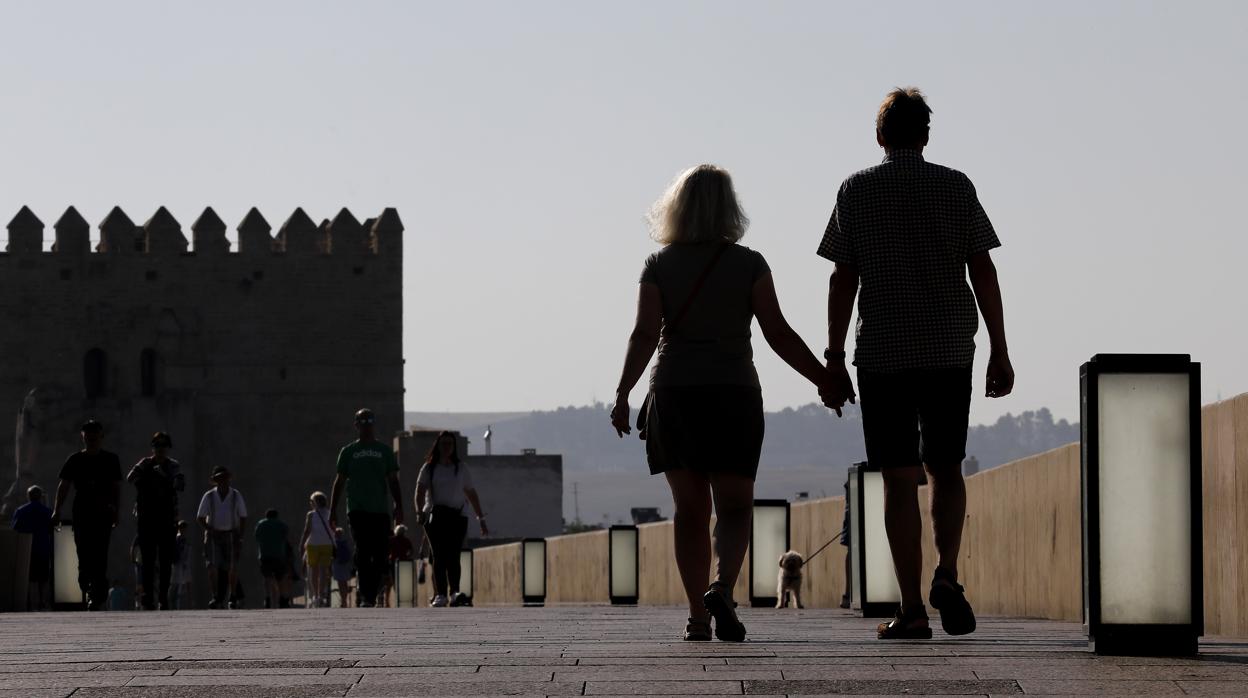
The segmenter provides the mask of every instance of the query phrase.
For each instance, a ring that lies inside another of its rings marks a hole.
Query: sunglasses
[[[355,420],[355,424],[373,424],[375,420],[371,417],[362,417],[364,418],[359,418]]]

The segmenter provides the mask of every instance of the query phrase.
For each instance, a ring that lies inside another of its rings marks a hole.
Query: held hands
[[[820,398],[825,406],[834,410],[839,417],[843,416],[842,409],[846,403],[853,404],[857,401],[852,382],[843,360],[834,361],[830,360],[827,365],[827,372],[818,384]]]
[[[612,425],[620,438],[627,434],[631,434],[631,427],[629,423],[630,411],[628,403],[628,398],[626,394],[617,395],[616,403],[612,408],[610,415]]]
[[[999,398],[1009,395],[1012,391],[1015,377],[1013,368],[1007,352],[991,354],[987,368],[986,389],[986,396],[990,398]]]

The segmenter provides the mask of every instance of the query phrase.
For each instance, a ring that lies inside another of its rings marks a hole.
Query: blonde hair
[[[730,176],[726,170],[713,165],[703,164],[684,171],[675,178],[665,192],[653,205],[647,217],[651,238],[662,244],[720,241],[735,243],[743,237],[749,222],[737,199]]]
[[[322,491],[315,491],[310,495],[310,499],[317,507],[324,507],[328,505],[328,498]]]

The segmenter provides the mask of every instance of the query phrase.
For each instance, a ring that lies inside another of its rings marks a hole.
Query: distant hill
[[[576,517],[575,507],[579,499],[580,520],[593,523],[627,521],[630,507],[657,506],[670,517],[670,496],[662,478],[648,475],[643,444],[634,434],[620,440],[609,426],[609,405],[599,404],[525,413],[407,412],[407,424],[457,430],[469,437],[471,453],[484,453],[482,436],[488,425],[493,427],[493,452],[514,454],[527,447],[543,452],[564,455],[564,518],[570,521]],[[801,491],[813,497],[841,494],[847,466],[865,458],[859,411],[851,405],[842,419],[818,404],[766,413],[766,435],[756,490],[759,497],[792,498]],[[978,458],[982,470],[1078,440],[1078,425],[1062,420],[1055,422],[1047,407],[1017,415],[1004,415],[993,424],[973,426],[968,433],[968,454]]]

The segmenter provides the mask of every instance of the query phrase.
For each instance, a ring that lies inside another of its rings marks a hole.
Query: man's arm
[[[331,528],[336,528],[337,524],[337,513],[339,500],[348,478],[346,474],[340,472],[336,475],[332,485],[330,503],[330,524]]]
[[[856,266],[837,262],[829,281],[828,310],[828,349],[834,352],[844,352],[847,335],[859,284],[859,273]],[[839,389],[838,400],[853,403],[856,397],[846,364],[846,358],[827,359],[827,367],[836,379]]]
[[[54,499],[54,503],[52,515],[53,525],[59,524],[60,516],[60,511],[68,494],[71,484],[69,480],[61,479],[58,484]]]
[[[1004,397],[1012,391],[1014,380],[1014,372],[1009,358],[1004,325],[1003,305],[997,272],[989,252],[985,251],[971,256],[967,262],[971,284],[989,335],[990,345],[990,356],[987,373],[986,396],[991,397]]]
[[[392,495],[394,511],[394,520],[396,525],[403,524],[404,517],[400,482],[398,471],[388,473],[387,479],[391,495]]]

